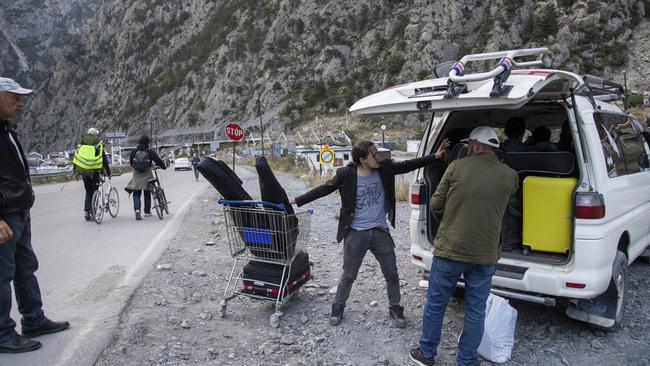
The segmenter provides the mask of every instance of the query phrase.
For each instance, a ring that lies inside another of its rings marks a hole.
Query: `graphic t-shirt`
[[[388,228],[386,217],[385,204],[385,196],[379,173],[375,170],[368,176],[357,175],[357,192],[355,213],[352,222],[351,227],[356,230],[365,230],[373,228]]]

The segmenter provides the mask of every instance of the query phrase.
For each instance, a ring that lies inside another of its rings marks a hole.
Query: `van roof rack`
[[[510,75],[511,69],[531,67],[544,67],[546,66],[543,60],[544,55],[549,53],[548,48],[531,48],[466,55],[456,62],[449,72],[448,87],[444,97],[448,99],[454,98],[467,90],[465,83],[471,82],[482,81],[494,78],[494,85],[489,97],[498,97],[506,95],[512,87],[503,85]],[[492,71],[464,75],[465,64],[472,61],[483,61],[493,59],[501,59]],[[537,56],[537,60],[531,61],[516,62],[516,58],[526,57],[529,56]]]
[[[596,100],[605,102],[622,100],[626,112],[629,108],[629,106],[624,87],[620,84],[606,80],[601,77],[586,74],[581,76],[584,81],[584,86],[575,94],[587,97],[591,102],[593,107],[597,109]]]

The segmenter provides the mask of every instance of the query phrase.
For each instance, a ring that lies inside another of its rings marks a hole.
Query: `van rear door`
[[[578,90],[585,82],[577,75],[566,71],[538,69],[524,69],[522,70],[513,70],[509,78],[504,84],[509,90],[505,96],[495,97],[489,97],[494,83],[492,79],[465,83],[467,91],[455,98],[445,99],[444,95],[447,89],[448,78],[442,78],[420,81],[393,87],[363,98],[352,105],[349,110],[354,113],[364,115],[426,112],[494,108],[517,109],[532,100],[560,100],[569,97],[571,89]]]

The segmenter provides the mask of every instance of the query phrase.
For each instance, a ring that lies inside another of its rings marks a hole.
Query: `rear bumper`
[[[535,302],[548,303],[547,297],[561,297],[575,299],[591,299],[605,292],[611,279],[611,267],[616,250],[607,248],[609,240],[604,239],[598,240],[576,240],[574,246],[574,254],[570,262],[564,265],[553,265],[524,260],[500,259],[499,264],[524,269],[523,276],[507,276],[497,273],[493,278],[492,283],[493,289],[511,293],[515,299],[519,296],[532,296],[543,299]],[[432,249],[425,249],[418,243],[427,243],[425,234],[420,235],[423,222],[411,220],[411,262],[417,267],[425,271],[429,271],[431,267]],[[584,288],[573,288],[567,287],[567,283],[584,284]]]

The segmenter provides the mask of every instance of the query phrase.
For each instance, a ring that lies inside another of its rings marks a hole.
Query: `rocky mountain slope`
[[[352,2],[317,0],[182,0],[173,2],[158,0],[104,0],[81,37],[67,44],[50,77],[31,101],[22,134],[31,149],[69,148],[81,131],[92,125],[104,130],[123,130],[133,135],[149,131],[151,121],[159,129],[211,125],[219,132],[224,124],[234,120],[255,129],[256,102],[258,98],[267,123],[277,129],[292,128],[319,115],[344,115],[347,108],[358,98],[392,85],[433,76],[433,66],[438,62],[459,59],[463,54],[535,46],[548,46],[553,52],[554,66],[580,72],[590,72],[623,82],[622,70],[627,70],[627,85],[633,89],[650,90],[648,45],[650,0],[625,0],[614,2],[550,0],[438,1],[363,0]]]
[[[93,16],[102,0],[20,0],[16,1],[2,0],[0,8],[0,75],[12,77],[22,83],[33,86],[39,85],[49,77],[52,69],[63,52],[64,47],[81,34],[88,20]]]

